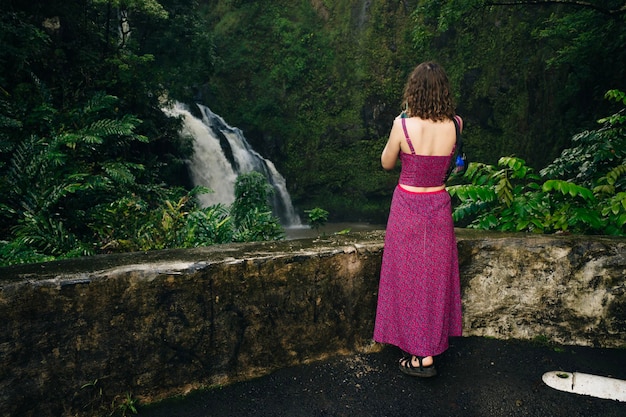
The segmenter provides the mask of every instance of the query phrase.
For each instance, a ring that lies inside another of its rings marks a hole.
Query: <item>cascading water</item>
[[[228,125],[223,118],[212,112],[208,107],[197,104],[202,114],[202,119],[193,116],[184,105],[177,103],[172,107],[164,110],[169,116],[183,116],[183,129],[182,134],[189,135],[194,138],[194,153],[189,165],[192,179],[195,185],[206,186],[215,192],[199,196],[200,203],[205,207],[219,203],[230,205],[235,200],[234,187],[237,176],[241,174],[256,171],[264,175],[274,190],[271,203],[275,214],[284,226],[292,227],[301,225],[301,221],[295,211],[286,187],[286,181],[276,169],[272,162],[264,158],[250,146],[240,129]]]

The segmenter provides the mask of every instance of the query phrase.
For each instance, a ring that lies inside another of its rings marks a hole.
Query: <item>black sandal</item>
[[[411,355],[407,358],[403,358],[400,360],[399,367],[402,372],[406,374],[411,376],[422,377],[432,377],[437,375],[437,372],[434,363],[428,366],[424,366],[422,362],[425,357],[415,356],[418,360],[419,366],[417,367],[413,365]]]

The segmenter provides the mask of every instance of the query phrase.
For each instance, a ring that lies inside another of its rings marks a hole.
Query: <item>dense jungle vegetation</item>
[[[110,252],[191,246],[282,237],[280,227],[266,204],[267,185],[253,174],[238,179],[236,205],[199,208],[194,197],[207,190],[191,186],[185,163],[193,149],[190,139],[179,136],[180,121],[166,117],[161,109],[170,100],[203,103],[243,131],[255,149],[274,162],[287,181],[294,204],[303,213],[322,207],[333,220],[384,222],[397,174],[382,171],[378,160],[393,119],[399,113],[405,77],[417,63],[434,58],[447,69],[455,90],[459,113],[464,117],[466,150],[472,163],[465,178],[456,179],[450,189],[457,202],[455,217],[459,225],[504,230],[616,234],[626,234],[626,147],[624,129],[626,41],[624,0],[553,1],[427,0],[309,0],[264,2],[240,0],[128,0],[32,1],[3,0],[0,34],[0,265]]]

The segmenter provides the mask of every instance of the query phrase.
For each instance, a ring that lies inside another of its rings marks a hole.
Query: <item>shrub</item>
[[[524,231],[540,233],[570,232],[574,233],[626,235],[626,136],[624,129],[626,119],[623,109],[612,116],[600,120],[602,127],[597,130],[578,134],[572,138],[573,147],[563,151],[557,159],[537,174],[521,159],[513,157],[501,157],[496,166],[475,163],[471,163],[464,177],[469,183],[450,186],[448,190],[458,201],[453,213],[454,220],[473,228],[507,231]],[[626,94],[612,89],[606,97],[626,104]]]

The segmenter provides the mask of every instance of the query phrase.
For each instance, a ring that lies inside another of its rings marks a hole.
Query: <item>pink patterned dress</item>
[[[451,200],[446,190],[427,193],[415,193],[407,190],[398,185],[394,192],[386,230],[374,333],[374,341],[394,345],[408,353],[419,356],[433,356],[441,354],[448,348],[449,336],[462,336],[462,317],[457,247],[451,211]],[[412,154],[399,154],[403,166],[399,183],[425,187],[443,184],[451,156],[426,156],[416,155],[405,131]]]

